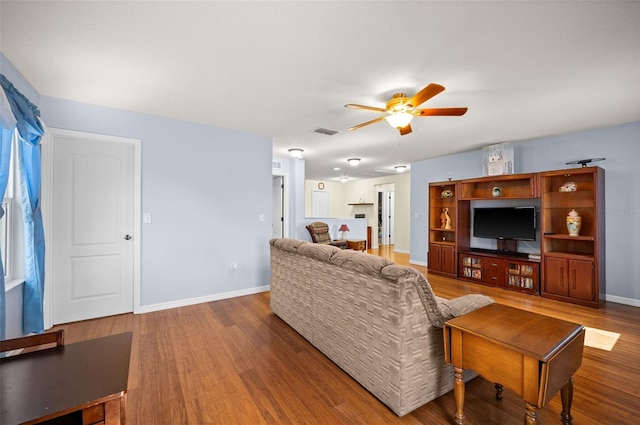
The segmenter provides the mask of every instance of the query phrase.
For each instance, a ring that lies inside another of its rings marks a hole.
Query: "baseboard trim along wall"
[[[270,290],[270,285],[263,286],[241,290],[209,295],[205,296],[162,303],[141,306],[140,311],[136,312],[141,314],[146,313],[181,307],[226,299],[266,292]]]
[[[622,297],[606,294],[604,299],[608,302],[623,304],[636,307],[640,307],[640,300],[631,298]]]

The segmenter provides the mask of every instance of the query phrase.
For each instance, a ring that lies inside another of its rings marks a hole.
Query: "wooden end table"
[[[366,240],[354,239],[349,239],[347,240],[348,248],[351,249],[361,251],[366,251],[367,247]]]
[[[542,408],[557,392],[561,391],[562,410],[561,421],[564,425],[570,425],[573,421],[570,413],[573,394],[573,375],[581,365],[585,330],[581,325],[518,309],[498,304],[492,304],[467,314],[447,321],[444,326],[445,360],[453,364],[455,373],[454,392],[456,403],[455,423],[459,425],[465,423],[463,410],[465,386],[463,375],[464,369],[472,369],[486,379],[496,383],[496,399],[502,399],[503,386],[522,396],[526,404],[525,425],[538,424],[537,409]]]
[[[4,425],[36,424],[80,411],[83,425],[120,425],[125,423],[125,409],[132,336],[131,332],[61,346],[0,359],[0,408],[0,423]]]

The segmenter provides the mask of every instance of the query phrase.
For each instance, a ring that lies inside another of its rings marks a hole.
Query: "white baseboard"
[[[187,306],[214,301],[255,294],[268,291],[270,290],[270,285],[258,287],[248,289],[223,293],[215,294],[199,297],[168,302],[141,306],[139,311],[134,312],[140,314]]]
[[[636,299],[622,297],[606,294],[605,297],[606,301],[616,303],[628,305],[636,307],[640,307],[640,300]]]
[[[426,267],[429,265],[425,262],[424,262],[413,260],[410,259],[409,262],[411,264],[413,264]]]
[[[395,249],[394,248],[394,252],[399,253],[406,254],[410,254],[410,251],[409,250]]]

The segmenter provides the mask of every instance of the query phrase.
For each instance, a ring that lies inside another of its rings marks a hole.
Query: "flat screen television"
[[[473,237],[512,240],[535,240],[536,234],[536,214],[534,206],[527,206],[523,207],[476,208],[473,209]]]

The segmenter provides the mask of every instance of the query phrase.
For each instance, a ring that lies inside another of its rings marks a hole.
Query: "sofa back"
[[[405,266],[400,266],[385,258],[351,250],[344,250],[328,245],[309,243],[305,241],[293,239],[274,239],[270,241],[270,245],[285,253],[286,262],[305,263],[305,258],[323,262],[324,266],[312,268],[306,267],[309,272],[329,274],[338,272],[351,273],[354,280],[360,275],[365,275],[388,282],[400,283],[412,285],[417,291],[430,323],[436,327],[442,327],[445,321],[451,317],[443,316],[438,300],[428,282],[423,275],[413,268]],[[294,280],[302,278],[306,282],[306,276],[301,275],[289,277]],[[297,270],[306,269],[301,263]]]

